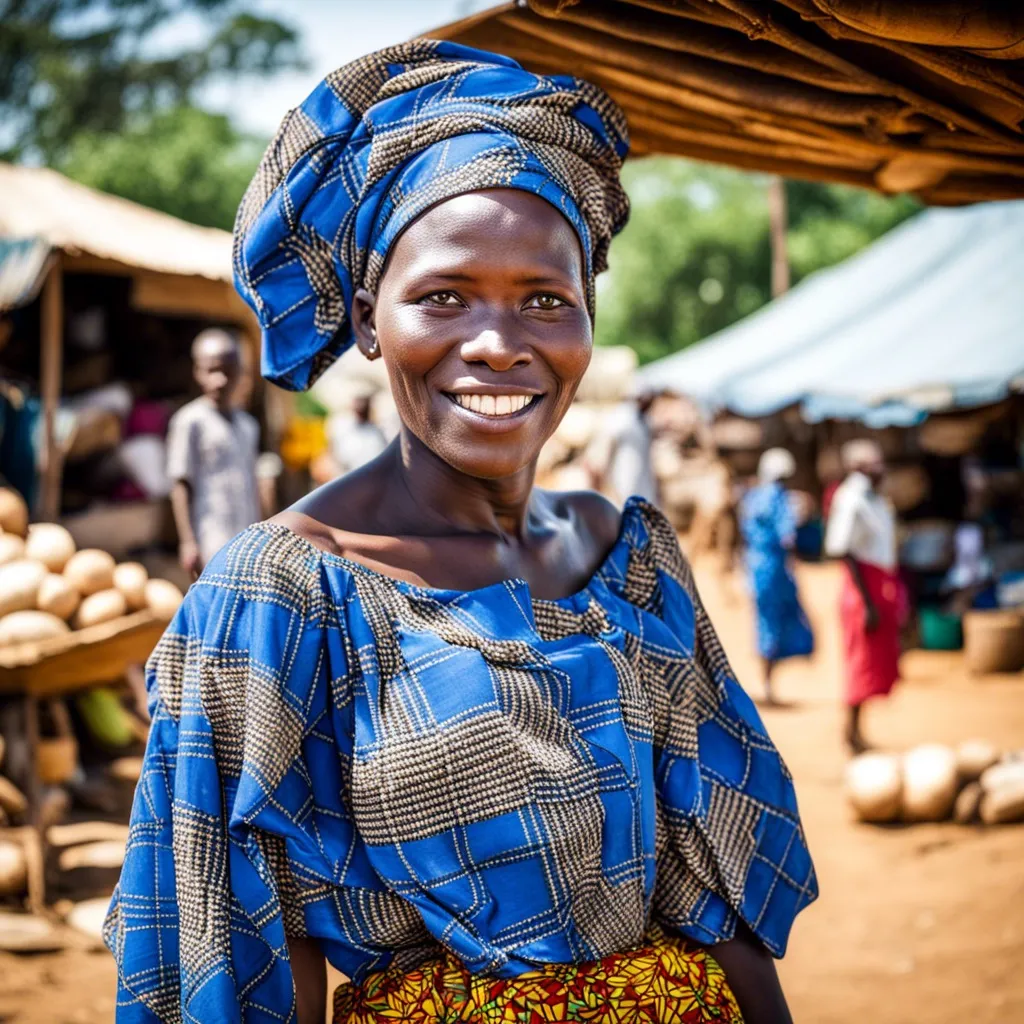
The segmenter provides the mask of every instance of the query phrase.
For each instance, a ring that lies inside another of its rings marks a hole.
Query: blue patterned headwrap
[[[242,200],[235,225],[234,266],[236,287],[258,316],[263,334],[263,376],[284,388],[304,391],[353,341],[349,312],[355,290],[376,290],[390,246],[413,219],[438,202],[463,193],[492,188],[513,188],[539,195],[556,207],[577,230],[587,262],[587,304],[593,312],[593,277],[605,267],[609,242],[628,216],[628,203],[618,177],[628,146],[625,118],[618,106],[598,87],[569,76],[542,77],[526,71],[509,58],[447,42],[419,40],[368,55],[326,76],[301,106],[288,113]]]

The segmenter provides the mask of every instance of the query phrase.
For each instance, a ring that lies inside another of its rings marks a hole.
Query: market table
[[[146,661],[166,627],[166,622],[146,610],[42,642],[21,644],[0,650],[0,696],[13,696],[20,700],[28,752],[24,781],[30,827],[36,836],[35,849],[26,848],[26,855],[38,861],[30,867],[28,900],[31,910],[41,910],[46,903],[45,876],[39,861],[45,858],[46,836],[40,818],[42,788],[38,768],[39,742],[39,700],[69,696],[96,686],[120,681],[130,667]]]

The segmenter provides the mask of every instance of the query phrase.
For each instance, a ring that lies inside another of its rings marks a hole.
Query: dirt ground
[[[783,665],[779,675],[779,695],[790,706],[766,712],[766,723],[795,776],[801,808],[818,871],[822,896],[796,923],[789,953],[780,968],[796,1021],[807,1024],[1010,1024],[1024,1019],[1024,826],[983,829],[946,824],[880,828],[853,824],[844,804],[841,782],[845,757],[839,743],[838,659],[835,611],[838,574],[832,566],[802,568],[799,584],[814,622],[820,648],[813,661]],[[913,652],[904,659],[905,682],[893,698],[868,709],[867,735],[883,748],[898,750],[926,741],[956,742],[976,736],[1007,747],[1024,746],[1024,677],[968,678],[958,656]],[[0,953],[0,1024],[104,1024],[113,1020],[115,969],[107,953],[77,950],[25,958]],[[742,680],[757,681],[749,607],[738,587],[725,588],[705,566],[698,566],[704,598]]]

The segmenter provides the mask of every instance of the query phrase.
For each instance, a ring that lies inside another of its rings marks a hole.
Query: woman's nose
[[[469,363],[484,363],[491,369],[498,372],[506,371],[518,366],[530,365],[533,358],[532,351],[529,345],[517,338],[518,333],[513,326],[503,319],[501,322],[491,322],[482,326],[473,336],[462,343],[461,354],[464,360]]]

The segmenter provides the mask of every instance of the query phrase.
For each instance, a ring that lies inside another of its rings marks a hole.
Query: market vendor
[[[907,594],[898,572],[896,515],[890,501],[879,492],[886,468],[882,452],[876,442],[862,438],[845,445],[841,454],[847,475],[832,500],[825,540],[826,554],[845,561],[846,573],[840,599],[840,610],[845,666],[846,741],[851,751],[858,754],[867,748],[861,729],[862,706],[869,698],[887,695],[899,677],[900,631],[907,614]]]
[[[148,665],[154,722],[122,873],[104,933],[119,961],[118,1021],[323,1022],[328,961],[351,980],[334,993],[335,1024],[488,1020],[791,1022],[772,958],[783,955],[795,916],[818,892],[790,776],[726,658],[670,524],[648,501],[632,496],[622,511],[597,494],[534,489],[538,455],[567,412],[591,358],[595,277],[629,208],[618,174],[627,149],[624,113],[597,87],[567,76],[537,77],[508,58],[443,42],[417,39],[334,71],[286,121],[245,197],[236,225],[236,280],[263,323],[263,372],[278,384],[303,391],[350,345],[384,363],[403,426],[385,453],[240,536],[207,567]]]

